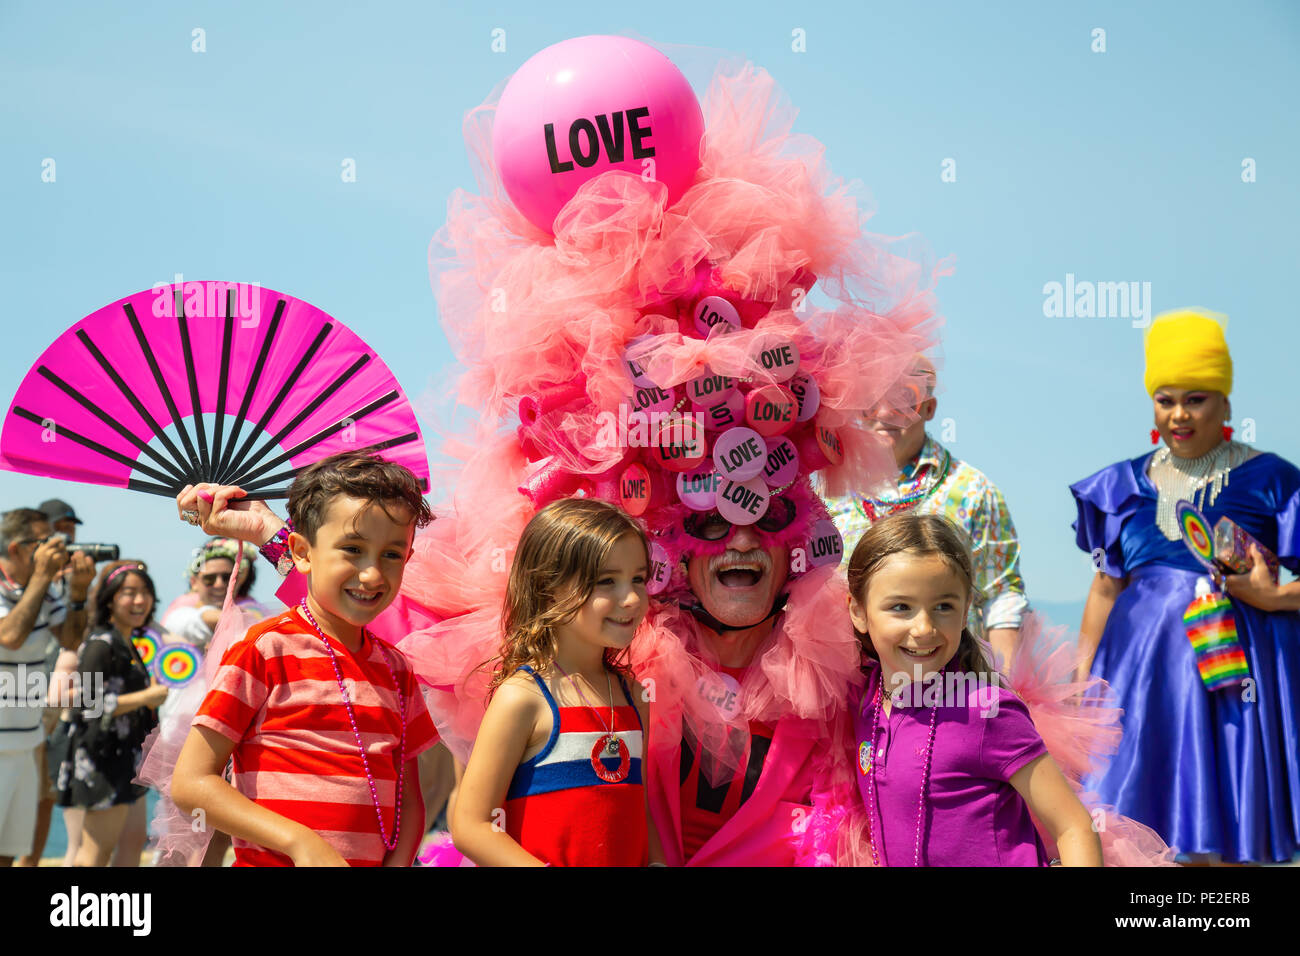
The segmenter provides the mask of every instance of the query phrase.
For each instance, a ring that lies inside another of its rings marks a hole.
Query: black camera
[[[63,539],[70,553],[82,552],[88,555],[96,563],[118,560],[120,556],[119,546],[113,544],[74,542],[68,542],[67,534],[56,533],[50,537]]]

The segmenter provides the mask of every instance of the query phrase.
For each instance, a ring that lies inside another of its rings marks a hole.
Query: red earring
[[[1153,428],[1150,433],[1151,442],[1152,446],[1158,444],[1160,439],[1160,434],[1158,430]]]
[[[1234,430],[1232,427],[1225,425],[1222,429],[1223,437],[1225,441],[1230,441],[1232,437]]]

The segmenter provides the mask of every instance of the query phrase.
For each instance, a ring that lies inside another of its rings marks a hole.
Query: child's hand
[[[290,855],[296,867],[345,867],[349,865],[331,845],[311,830],[304,828],[303,834],[293,847]]]

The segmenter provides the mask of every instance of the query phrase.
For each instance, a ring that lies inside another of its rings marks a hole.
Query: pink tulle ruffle
[[[574,404],[613,411],[633,393],[622,359],[630,342],[650,335],[652,376],[661,387],[676,385],[709,366],[716,372],[762,378],[766,373],[745,354],[747,338],[772,331],[794,336],[801,351],[801,369],[817,377],[830,425],[856,429],[861,413],[884,401],[902,409],[912,404],[905,380],[916,354],[936,344],[938,328],[932,288],[949,266],[930,262],[919,241],[871,235],[861,228],[871,210],[860,205],[849,186],[831,172],[817,140],[791,133],[796,113],[766,72],[748,66],[716,75],[704,101],[707,135],[696,183],[670,208],[663,208],[664,186],[624,173],[609,173],[586,183],[558,216],[553,243],[521,219],[504,194],[491,160],[492,102],[470,113],[464,129],[482,195],[457,191],[449,202],[447,222],[429,247],[431,276],[452,348],[466,371],[457,391],[460,404],[479,409],[489,427],[525,401],[583,376],[585,395]],[[610,450],[596,442],[596,426],[573,408],[553,409],[532,427],[549,435],[566,435],[569,470],[590,473],[611,462]],[[737,304],[746,326],[741,337],[698,338],[689,312],[698,296],[721,293]],[[831,476],[887,462],[858,442],[858,454],[831,469]],[[829,311],[813,307],[806,296],[815,279],[839,304]]]
[[[1096,795],[1083,790],[1083,779],[1103,770],[1117,751],[1122,735],[1120,720],[1122,714],[1107,683],[1102,678],[1074,679],[1077,662],[1075,641],[1063,639],[1064,627],[1047,631],[1033,611],[1023,619],[1018,643],[1006,675],[1006,682],[1028,707],[1034,725],[1051,755],[1094,818],[1106,866],[1173,866],[1175,853],[1155,831],[1137,821],[1114,812],[1114,808],[1100,804]],[[1056,850],[1040,824],[1040,833],[1053,856]]]
[[[171,799],[171,783],[173,771],[192,724],[223,657],[230,646],[241,639],[261,617],[244,613],[233,597],[235,583],[232,578],[213,637],[205,651],[202,675],[170,695],[165,715],[144,742],[142,763],[137,779],[139,783],[157,790],[159,795],[149,832],[156,840],[156,866],[195,866],[200,865],[212,833],[205,827],[195,827],[195,818],[180,810]]]
[[[716,669],[719,661],[699,639],[699,626],[689,613],[670,604],[654,608],[632,645],[632,666],[639,680],[652,695],[654,727],[685,734],[690,743],[713,756],[701,766],[715,785],[735,776],[747,754],[750,721],[772,723],[787,715],[832,724],[842,714],[853,687],[861,683],[858,643],[846,619],[847,591],[843,578],[828,567],[810,573],[790,586],[790,602],[778,618],[766,645],[758,650],[741,683],[737,708],[728,712],[713,702],[723,696],[724,684]]]
[[[402,590],[440,620],[400,643],[416,670],[443,738],[459,759],[466,759],[485,708],[484,696],[501,637],[500,617],[509,560],[530,515],[559,496],[588,495],[619,502],[617,476],[633,461],[648,463],[655,494],[641,520],[668,553],[674,575],[632,645],[637,679],[653,681],[655,720],[713,754],[708,765],[717,781],[736,771],[749,738],[747,720],[774,720],[789,714],[831,723],[858,679],[856,644],[844,612],[844,590],[830,570],[795,572],[786,611],[744,678],[741,710],[728,716],[708,701],[719,680],[694,620],[677,605],[687,598],[684,559],[724,548],[688,538],[680,529],[686,514],[667,473],[636,442],[610,439],[610,423],[625,418],[635,390],[625,357],[639,361],[680,410],[690,410],[682,384],[707,370],[757,383],[773,380],[755,354],[755,344],[780,338],[798,347],[800,371],[811,376],[821,395],[815,423],[838,432],[843,458],[831,463],[813,436],[814,421],[801,422],[787,433],[799,450],[801,475],[784,493],[798,508],[796,522],[766,541],[794,550],[825,511],[808,479],[815,470],[828,493],[863,487],[895,469],[892,458],[864,427],[864,416],[881,404],[912,409],[918,390],[913,369],[917,354],[935,346],[939,328],[932,288],[948,265],[931,262],[918,240],[871,235],[863,227],[872,210],[829,167],[817,140],[792,133],[796,113],[768,74],[749,65],[716,72],[703,104],[706,128],[701,167],[691,187],[668,209],[663,185],[618,171],[588,181],[559,213],[552,239],[529,224],[510,204],[491,161],[492,100],[469,114],[463,126],[480,193],[457,191],[429,251],[430,275],[447,337],[464,372],[454,387],[455,402],[480,416],[439,450],[464,470],[454,481],[452,506],[420,538]],[[723,295],[736,307],[743,326],[726,335],[699,335],[692,314],[698,298]]]

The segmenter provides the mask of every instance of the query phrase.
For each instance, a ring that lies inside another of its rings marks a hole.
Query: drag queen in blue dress
[[[1206,571],[1183,544],[1173,506],[1183,498],[1196,503],[1211,525],[1225,514],[1277,555],[1286,570],[1300,572],[1300,470],[1282,458],[1231,440],[1226,428],[1233,369],[1220,323],[1205,314],[1181,311],[1156,318],[1147,337],[1145,382],[1154,403],[1156,431],[1164,444],[1154,452],[1110,466],[1071,486],[1078,507],[1077,544],[1092,555],[1098,570],[1085,609],[1080,646],[1085,668],[1092,652],[1091,672],[1109,681],[1124,709],[1122,745],[1104,775],[1087,783],[1106,803],[1153,828],[1188,861],[1262,862],[1291,860],[1300,842],[1300,582],[1276,584],[1256,554],[1252,573],[1228,576],[1226,585],[1251,677],[1246,683],[1211,692],[1203,685],[1182,617]]]

